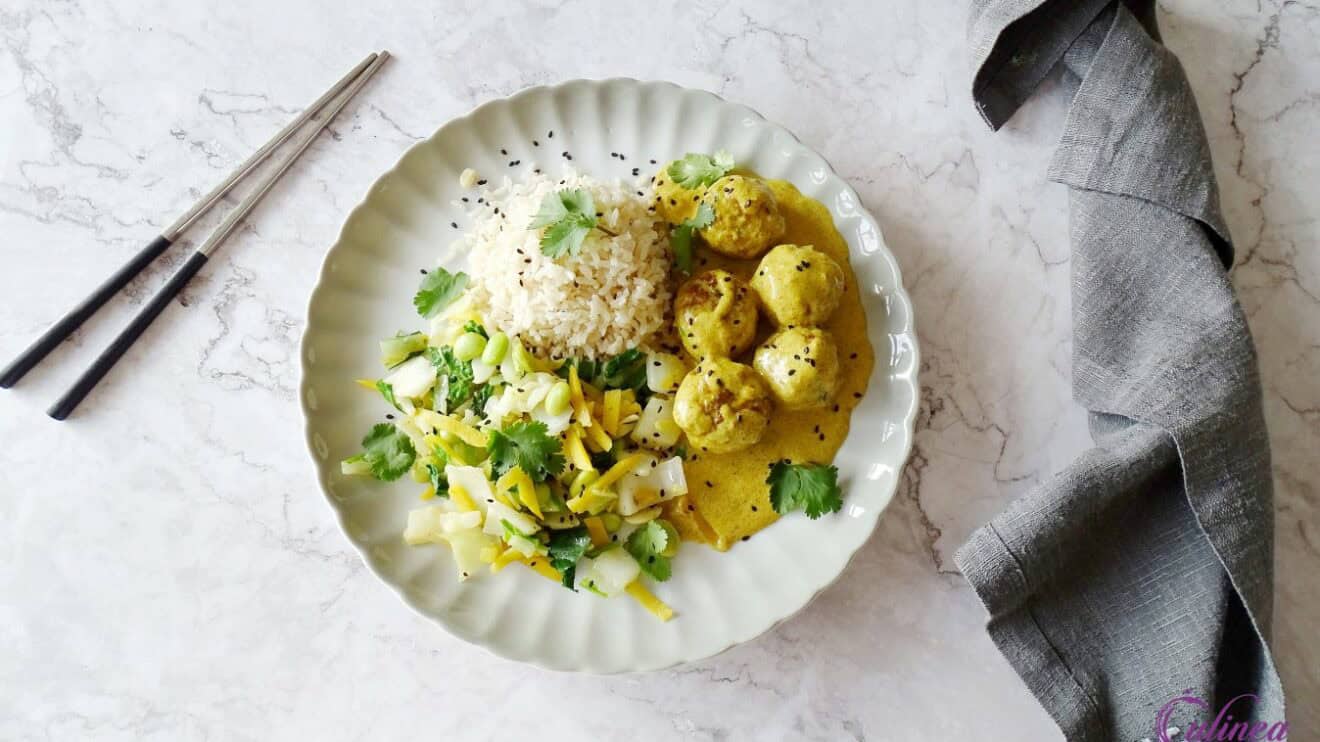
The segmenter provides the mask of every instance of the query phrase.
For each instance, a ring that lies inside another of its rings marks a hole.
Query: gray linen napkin
[[[1075,398],[1089,410],[1094,448],[973,534],[955,559],[989,611],[989,635],[1071,741],[1164,739],[1170,726],[1185,734],[1190,723],[1207,726],[1224,705],[1245,692],[1231,707],[1232,722],[1283,722],[1284,696],[1267,643],[1272,612],[1272,483],[1254,345],[1227,276],[1233,249],[1220,209],[1207,141],[1191,91],[1178,61],[1158,40],[1151,2],[974,0],[969,31],[975,63],[974,98],[988,124],[998,129],[1058,63],[1076,94],[1048,176],[1070,188]]]

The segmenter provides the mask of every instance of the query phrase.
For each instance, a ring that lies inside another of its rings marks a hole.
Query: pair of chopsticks
[[[306,123],[324,112],[318,121],[218,226],[65,393],[47,412],[53,419],[64,420],[116,363],[261,200],[279,179],[309,147],[316,138],[391,56],[387,51],[370,54],[244,162],[222,182],[198,201],[172,224],[49,329],[0,373],[0,388],[10,388],[175,241]]]

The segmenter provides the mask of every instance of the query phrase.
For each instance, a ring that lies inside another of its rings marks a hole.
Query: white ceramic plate
[[[301,393],[308,441],[321,486],[344,531],[373,571],[411,606],[460,637],[502,656],[554,669],[605,672],[653,670],[707,657],[760,634],[799,610],[838,577],[870,534],[892,495],[910,448],[918,394],[918,351],[909,300],[879,228],[853,191],[818,154],[750,109],[710,94],[669,84],[615,79],[532,88],[485,104],[409,149],[394,168],[380,177],[348,218],[337,243],[330,249],[310,301],[302,351]],[[384,413],[379,399],[355,386],[353,379],[380,375],[377,340],[401,329],[424,329],[411,304],[421,268],[432,266],[457,234],[450,222],[463,223],[458,175],[467,166],[492,179],[540,167],[553,174],[568,164],[562,153],[569,151],[575,168],[600,178],[629,177],[635,167],[644,182],[662,162],[689,152],[712,152],[722,147],[764,177],[786,179],[828,207],[847,242],[864,299],[876,363],[865,399],[852,415],[852,431],[836,459],[845,493],[844,510],[815,522],[793,514],[727,553],[689,544],[676,558],[671,579],[653,590],[678,611],[676,619],[662,624],[626,597],[609,600],[569,591],[520,566],[459,584],[447,547],[407,547],[400,538],[408,510],[419,506],[416,486],[341,476],[338,461],[358,451],[360,438]]]

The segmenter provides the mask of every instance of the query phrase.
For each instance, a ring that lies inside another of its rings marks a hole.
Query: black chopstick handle
[[[48,411],[48,415],[57,420],[64,420],[96,385],[179,293],[182,288],[191,280],[207,261],[207,255],[195,251],[140,311],[63,396]]]
[[[80,303],[54,324],[19,356],[0,372],[0,388],[9,388],[13,386],[57,346],[66,339],[86,320],[171,245],[171,241],[162,236],[157,237],[108,278]]]

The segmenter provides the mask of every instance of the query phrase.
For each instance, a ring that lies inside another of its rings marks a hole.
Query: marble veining
[[[1069,262],[1065,189],[1043,180],[1067,101],[1052,83],[999,135],[986,131],[969,102],[961,2],[686,2],[663,14],[653,4],[588,2],[178,3],[17,0],[0,7],[0,358],[8,359],[370,48],[388,47],[398,57],[318,143],[69,423],[56,424],[41,412],[187,253],[177,246],[0,403],[0,739],[34,739],[490,738],[532,728],[541,739],[1059,739],[1059,734],[982,632],[984,613],[950,558],[969,532],[1086,447],[1085,417],[1070,399]],[[297,410],[297,345],[313,276],[349,208],[407,146],[478,103],[535,84],[609,75],[669,79],[742,101],[789,128],[830,160],[876,214],[904,271],[923,345],[923,401],[914,451],[895,502],[844,577],[800,615],[752,643],[678,671],[610,678],[549,674],[490,657],[409,612],[364,570],[314,488]],[[1227,219],[1239,246],[1234,279],[1258,344],[1277,481],[1276,648],[1297,739],[1320,734],[1320,455],[1320,271],[1314,203],[1320,191],[1320,6],[1297,0],[1167,0],[1159,5],[1166,40],[1186,66],[1210,134]]]

